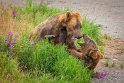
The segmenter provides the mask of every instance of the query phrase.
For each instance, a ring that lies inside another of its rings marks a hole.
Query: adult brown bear
[[[45,38],[47,36],[56,44],[66,44],[69,50],[70,49],[76,49],[76,48],[73,41],[72,42],[72,38],[81,38],[81,34],[82,22],[82,18],[80,14],[78,13],[80,12],[66,12],[68,13],[61,14],[57,14],[52,16],[42,23],[40,24],[36,27],[35,28],[31,33],[30,36],[30,41],[34,35],[35,37],[36,35],[36,38],[38,41]]]
[[[83,59],[87,67],[91,70],[93,70],[95,68],[99,61],[101,57],[101,55],[95,42],[89,38],[89,37],[84,34],[83,37],[85,43],[79,43],[79,44],[81,47],[82,56],[81,59]]]

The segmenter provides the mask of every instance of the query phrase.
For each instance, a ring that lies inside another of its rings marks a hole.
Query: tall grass
[[[102,39],[102,35],[100,31],[101,31],[101,26],[99,24],[95,24],[94,22],[89,20],[85,18],[84,18],[82,22],[82,26],[83,24],[82,28],[82,32],[85,34],[86,34],[92,38],[97,44],[102,54],[104,54],[104,43]]]
[[[1,12],[0,13],[1,18],[0,23],[0,64],[1,62],[0,69],[0,82],[7,82],[5,81],[12,82],[16,82],[25,83],[29,82],[34,83],[38,82],[39,83],[89,83],[91,79],[91,74],[89,70],[85,67],[83,65],[83,61],[81,61],[76,58],[72,55],[69,54],[66,50],[66,46],[54,45],[49,43],[47,40],[41,41],[34,45],[31,45],[31,44],[28,39],[29,38],[29,34],[32,28],[33,28],[41,22],[48,18],[48,17],[58,13],[63,13],[67,11],[65,8],[65,10],[61,10],[52,7],[50,8],[45,4],[32,4],[32,0],[27,0],[27,2],[26,7],[22,7],[12,6],[10,8],[6,9],[4,7],[0,7]],[[83,19],[82,33],[84,33],[88,35],[98,44],[100,48],[103,48],[103,43],[101,39],[100,32],[100,27],[93,22],[86,19]],[[6,38],[5,34],[9,31],[11,31],[14,33],[19,33],[19,37],[15,44],[13,49],[11,49],[11,54],[7,51],[6,44],[4,41]],[[11,12],[16,11],[15,15]],[[11,58],[7,56],[8,54],[13,57],[11,57]],[[3,80],[7,79],[6,80],[6,81]],[[78,42],[80,41],[79,39]]]
[[[89,83],[91,78],[90,76],[90,72],[83,66],[83,62],[82,62],[74,57],[68,53],[67,53],[65,49],[67,47],[63,46],[50,44],[46,39],[46,41],[42,41],[34,46],[32,47],[29,42],[28,44],[26,43],[25,45],[25,41],[24,38],[21,46],[23,47],[19,49],[16,49],[16,52],[18,52],[18,54],[20,65],[21,65],[23,70],[33,74],[35,76],[41,76],[45,74],[49,74],[53,76],[55,78],[63,80],[70,82],[78,82]],[[35,75],[32,73],[35,72]]]
[[[0,53],[0,81],[3,82],[8,80],[12,81],[18,79],[19,79],[19,74],[21,73],[19,73],[17,61],[14,59],[12,59],[8,58],[6,54],[4,53]]]

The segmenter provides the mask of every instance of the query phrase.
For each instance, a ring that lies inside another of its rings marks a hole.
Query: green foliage
[[[83,62],[82,62],[66,52],[65,48],[67,48],[64,46],[49,44],[47,40],[43,41],[40,42],[33,46],[29,45],[31,44],[24,41],[27,41],[26,38],[21,40],[22,41],[23,41],[21,45],[23,46],[21,47],[23,48],[17,49],[22,51],[17,51],[15,52],[19,52],[18,55],[20,64],[24,70],[28,71],[29,72],[35,76],[41,76],[45,74],[50,74],[55,78],[71,82],[80,82],[89,83],[90,79],[91,79],[90,72],[83,66]],[[34,72],[36,73],[33,73]]]
[[[108,67],[109,67],[109,59],[106,59],[104,63],[105,66]]]
[[[103,38],[105,38],[107,40],[112,40],[112,39],[109,35],[105,34],[104,33]]]
[[[124,64],[120,64],[120,68],[124,69],[122,68],[124,68]]]
[[[84,18],[82,22],[82,31],[83,33],[88,35],[88,36],[92,38],[90,39],[92,39],[96,42],[98,46],[100,51],[101,51],[102,54],[104,54],[104,44],[102,40],[102,35],[100,31],[101,31],[101,26],[97,24],[96,25],[93,21],[87,20],[89,19]]]
[[[90,21],[85,18],[84,18],[82,22],[83,27],[82,25],[82,31],[83,33],[88,35],[89,36],[100,46],[104,45],[101,39],[100,25],[96,24],[92,21]]]
[[[101,31],[101,26],[97,24],[94,23],[94,22],[87,19],[85,18],[87,17],[83,18],[82,25],[82,33],[87,35],[92,39],[95,41],[98,46],[101,53],[104,54],[104,42],[102,40],[102,35],[100,31]],[[76,43],[84,41],[81,39],[79,39],[75,41],[75,43],[79,48],[80,46]]]
[[[7,80],[14,80],[19,78],[19,72],[17,63],[15,59],[12,59],[8,58],[6,54],[4,53],[0,53],[0,79]]]
[[[110,62],[109,58],[108,60],[107,58],[104,63],[105,66],[108,67],[115,67],[116,65],[116,63],[114,62]]]
[[[82,63],[81,61],[77,59],[72,56],[67,56],[66,58],[58,61],[57,62],[55,65],[55,68],[57,72],[57,74],[60,78],[61,79],[70,81],[68,82],[79,83],[89,83],[91,78],[90,76],[90,72],[89,74],[90,70],[89,72],[83,65],[83,61]]]
[[[116,63],[114,61],[111,65],[111,67],[115,67]]]

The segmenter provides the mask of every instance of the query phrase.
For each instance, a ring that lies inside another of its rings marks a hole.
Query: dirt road
[[[92,81],[92,83],[123,83],[124,81],[124,69],[122,69],[118,66],[121,64],[124,64],[124,0],[45,0],[52,5],[61,9],[66,8],[70,8],[68,9],[75,10],[81,12],[82,16],[85,17],[85,16],[90,19],[99,24],[103,25],[102,32],[108,34],[113,37],[113,40],[109,41],[106,41],[105,54],[110,61],[112,62],[116,62],[116,66],[111,68],[106,67],[102,64],[104,63],[106,59],[102,59],[95,70],[98,71],[104,71],[108,73],[108,74],[105,78],[101,79],[96,79],[95,77]],[[25,5],[26,0],[3,0],[3,3],[12,3],[16,5]],[[34,3],[40,3],[42,1],[46,2],[43,0],[34,0]],[[116,39],[117,38],[119,39]]]

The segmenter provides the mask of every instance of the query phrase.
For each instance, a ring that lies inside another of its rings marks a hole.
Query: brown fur
[[[93,70],[95,68],[99,61],[101,56],[100,51],[99,53],[98,48],[95,42],[88,37],[89,36],[84,35],[83,36],[85,43],[79,43],[81,47],[82,57],[83,60],[84,58],[84,61],[87,67],[91,70]]]
[[[75,45],[74,47],[74,42],[71,41],[71,38],[74,37],[79,37],[81,35],[81,31],[82,19],[79,13],[77,12],[66,12],[68,13],[61,14],[57,14],[52,16],[42,23],[37,26],[31,33],[30,36],[30,41],[34,35],[35,37],[36,35],[36,38],[38,41],[45,38],[46,35],[53,35],[56,37],[51,40],[56,44],[65,44],[67,45],[69,49],[76,49]]]

